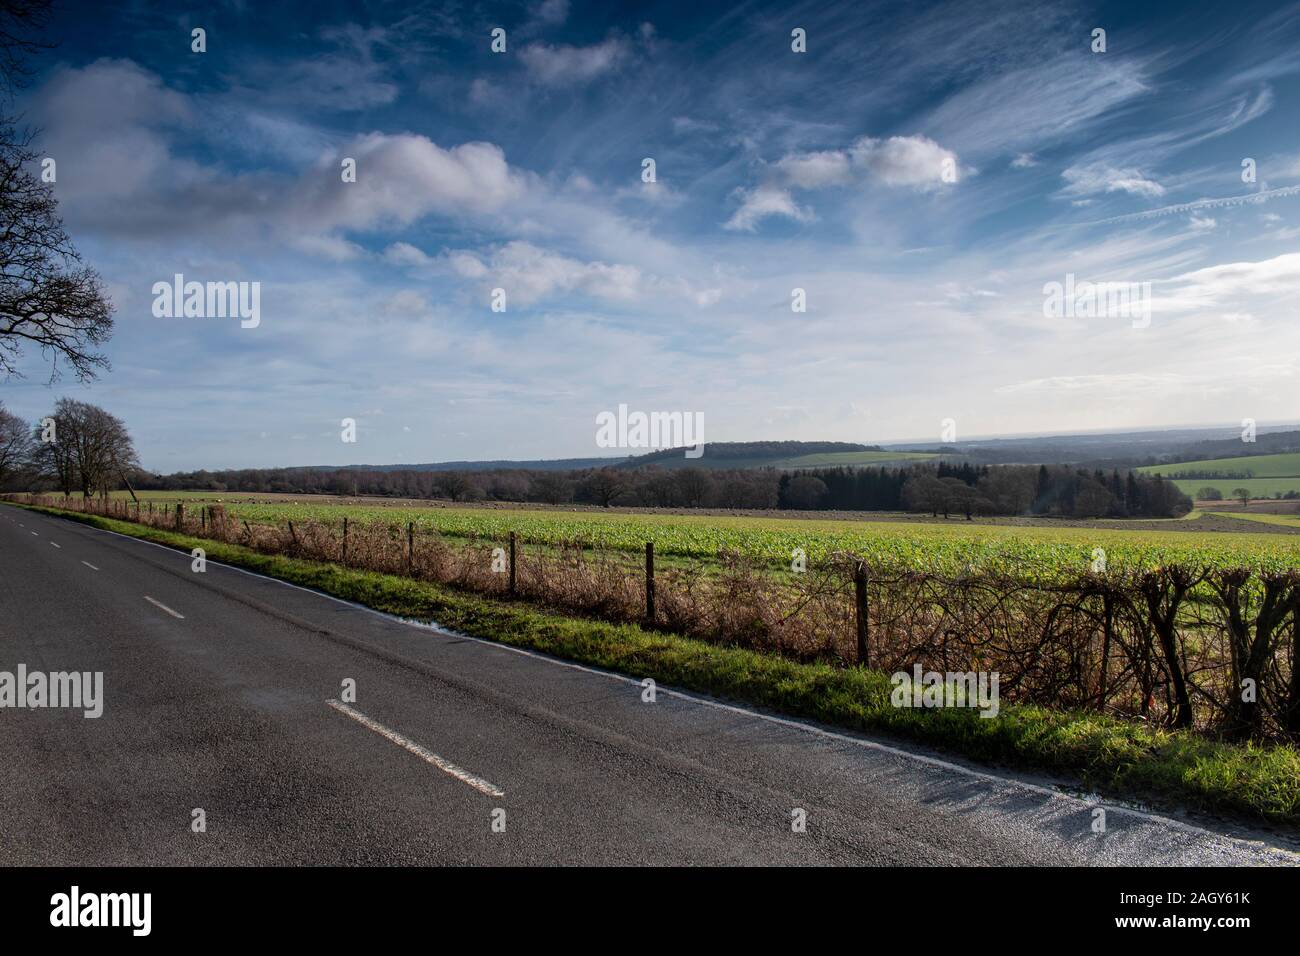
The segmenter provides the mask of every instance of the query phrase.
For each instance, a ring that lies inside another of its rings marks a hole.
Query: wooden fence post
[[[512,595],[516,594],[516,585],[517,581],[516,574],[516,532],[511,531],[509,535],[509,593]]]
[[[408,542],[407,565],[407,575],[410,576],[413,572],[413,521],[408,521],[407,536]]]
[[[345,515],[343,522],[342,559],[342,563],[345,567],[347,564],[348,538],[348,519]]]
[[[153,511],[153,503],[151,500],[148,504],[148,513],[152,519]]]
[[[869,666],[869,651],[868,647],[869,631],[869,611],[866,568],[864,561],[859,561],[856,566],[854,575],[855,591],[857,658],[859,666],[865,667]]]
[[[175,526],[177,531],[183,531],[184,511],[184,505],[177,503],[175,511]]]
[[[1290,667],[1291,671],[1291,681],[1284,725],[1292,734],[1300,734],[1300,597],[1298,597],[1293,608],[1292,617],[1292,637]]]
[[[205,536],[207,529],[207,518],[208,510],[207,506],[202,506],[200,510],[201,520],[201,534]]]
[[[646,543],[645,558],[646,619],[648,623],[653,623],[656,616],[655,595],[654,558],[654,545],[651,541]]]

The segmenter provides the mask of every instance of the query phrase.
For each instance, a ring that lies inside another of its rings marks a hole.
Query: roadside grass
[[[187,551],[202,546],[210,560],[240,567],[402,617],[427,621],[462,633],[757,706],[763,709],[857,731],[884,733],[982,762],[1074,777],[1090,790],[1153,803],[1258,818],[1289,826],[1300,825],[1300,750],[1288,744],[1235,745],[1093,713],[1051,710],[1037,706],[1003,705],[997,719],[983,719],[975,709],[901,709],[890,705],[891,677],[880,671],[798,662],[737,647],[716,645],[637,627],[571,617],[527,604],[487,598],[397,576],[260,553],[238,546],[98,516],[16,504],[22,507]]]

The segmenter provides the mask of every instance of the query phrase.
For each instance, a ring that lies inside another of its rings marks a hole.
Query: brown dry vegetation
[[[864,562],[859,555],[840,553],[814,573],[776,576],[741,555],[722,554],[716,563],[677,563],[654,576],[654,617],[647,620],[647,574],[637,555],[578,547],[516,547],[513,575],[506,543],[455,541],[398,524],[352,523],[346,529],[313,521],[253,525],[230,516],[222,505],[148,511],[121,501],[28,499],[31,504],[83,510],[240,545],[262,552],[395,574],[617,622],[638,622],[707,641],[775,653],[802,661],[869,664],[880,671],[980,671],[998,673],[1003,700],[1055,707],[1093,709],[1165,726],[1186,727],[1233,739],[1300,739],[1300,572],[1175,566],[1143,571],[1084,573],[1049,581],[986,569],[962,577]],[[868,579],[865,656],[859,653],[854,576],[860,566]],[[1240,692],[1244,681],[1254,688],[1253,700]]]

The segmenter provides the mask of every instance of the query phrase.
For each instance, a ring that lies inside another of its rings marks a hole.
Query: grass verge
[[[1091,713],[1050,710],[1037,706],[1004,705],[996,719],[983,719],[972,709],[900,709],[890,705],[890,675],[879,671],[801,663],[742,648],[717,645],[623,625],[562,615],[519,602],[503,601],[391,575],[254,552],[246,548],[83,513],[15,505],[180,549],[204,548],[209,559],[251,570],[399,616],[431,621],[464,633],[757,706],[768,710],[859,731],[883,732],[983,762],[1075,777],[1089,788],[1123,797],[1258,818],[1290,826],[1300,825],[1300,751],[1289,745],[1234,745]]]

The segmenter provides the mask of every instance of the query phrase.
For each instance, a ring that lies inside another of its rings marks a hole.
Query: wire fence
[[[1043,706],[1092,710],[1233,739],[1300,739],[1300,571],[1240,567],[1195,567],[1183,565],[1047,576],[986,568],[955,576],[840,552],[803,573],[780,573],[756,558],[724,551],[713,560],[679,560],[657,566],[652,541],[641,554],[571,542],[526,546],[512,533],[498,540],[450,538],[411,523],[291,521],[249,524],[223,507],[24,495],[10,498],[39,506],[91,513],[280,555],[400,576],[616,622],[636,623],[715,643],[758,649],[799,660],[870,666],[889,673],[912,671],[997,673],[1002,700]]]

